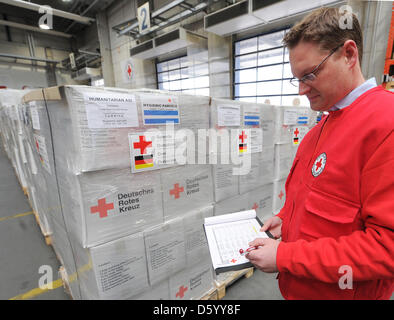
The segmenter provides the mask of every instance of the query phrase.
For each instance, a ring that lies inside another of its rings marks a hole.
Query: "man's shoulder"
[[[394,93],[384,89],[380,86],[370,90],[370,94],[366,96],[365,102],[368,106],[367,110],[374,114],[374,120],[377,117],[390,118],[386,120],[393,120],[394,122]],[[391,114],[393,117],[390,117]]]
[[[372,89],[369,95],[361,103],[363,104],[362,109],[358,109],[359,116],[355,116],[360,120],[359,125],[367,131],[370,130],[372,135],[378,138],[381,134],[383,138],[390,132],[394,129],[394,96],[393,92],[387,91],[381,87],[377,87]]]
[[[394,92],[387,90],[380,86],[378,86],[370,90],[371,94],[371,98],[372,98],[378,102],[382,101],[380,100],[386,101],[386,99],[391,102],[393,102],[394,100]],[[393,108],[394,108],[394,104],[389,105]]]

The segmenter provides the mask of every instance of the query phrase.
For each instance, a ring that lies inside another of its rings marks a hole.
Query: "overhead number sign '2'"
[[[147,32],[150,28],[150,17],[149,2],[147,2],[142,5],[143,6],[138,7],[138,12],[139,32],[141,33],[143,33]]]

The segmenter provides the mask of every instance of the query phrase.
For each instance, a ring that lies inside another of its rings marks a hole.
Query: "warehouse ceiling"
[[[140,34],[139,31],[139,27],[137,18],[130,19],[112,27],[112,29],[118,33],[118,35],[127,35],[135,39],[147,36],[154,37],[163,29],[195,15],[202,13],[207,14],[226,7],[242,0],[235,1],[223,0],[173,0],[171,1],[152,1],[156,6],[150,9],[151,13],[151,29],[148,33]]]
[[[8,21],[15,22],[29,26],[38,27],[39,18],[44,15],[34,10],[21,7],[20,3],[27,2],[36,5],[46,5],[54,9],[60,10],[67,13],[72,13],[79,16],[94,18],[98,12],[106,9],[114,0],[37,0],[29,1],[7,0],[0,0],[0,19]],[[56,15],[53,15],[53,29],[51,30],[73,35],[75,35],[82,31],[88,24],[79,22],[71,19]]]

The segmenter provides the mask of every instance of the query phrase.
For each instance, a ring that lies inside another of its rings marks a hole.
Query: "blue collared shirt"
[[[367,91],[377,86],[377,84],[375,79],[374,77],[369,79],[359,86],[352,91],[346,96],[341,100],[334,105],[329,111],[334,111],[342,109],[348,106],[354,102],[357,98]]]

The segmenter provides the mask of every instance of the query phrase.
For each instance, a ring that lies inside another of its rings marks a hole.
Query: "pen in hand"
[[[252,251],[260,248],[260,246],[252,246],[248,248],[244,250],[245,249],[240,249],[239,252],[241,255],[242,256],[243,256],[248,253]]]

